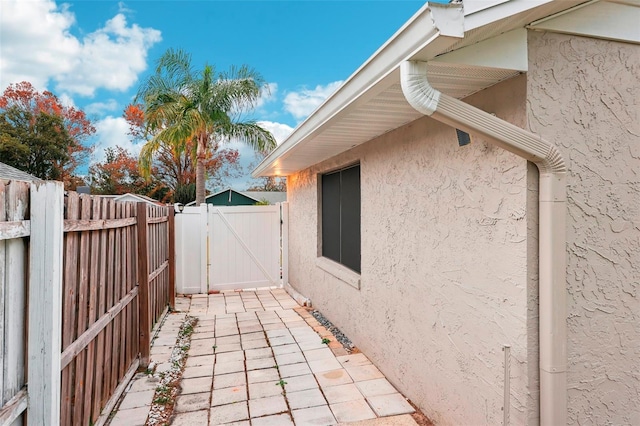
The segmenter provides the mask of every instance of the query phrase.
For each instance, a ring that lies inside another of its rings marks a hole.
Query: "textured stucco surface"
[[[522,159],[479,140],[463,148],[458,147],[454,130],[429,118],[423,118],[288,178],[290,213],[290,283],[350,337],[403,393],[439,424],[500,424],[502,420],[503,370],[502,344],[512,345],[511,380],[511,420],[513,425],[537,422],[537,267],[537,225],[529,217],[537,212],[537,171]],[[318,174],[358,161],[361,165],[362,221],[362,263],[361,286],[359,291],[316,266],[318,251]],[[466,100],[519,126],[526,126],[526,78],[521,75]]]
[[[527,115],[531,131],[558,145],[569,166],[568,187],[567,253],[568,319],[568,385],[569,423],[583,425],[640,424],[640,98],[640,46],[550,33],[529,32],[529,58]]]

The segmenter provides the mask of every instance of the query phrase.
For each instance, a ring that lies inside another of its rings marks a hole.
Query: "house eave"
[[[496,0],[482,7],[465,11],[460,4],[426,4],[357,70],[280,145],[261,162],[252,173],[252,177],[285,176],[297,172],[355,147],[421,117],[407,102],[400,87],[400,64],[405,60],[419,60],[429,63],[429,78],[435,88],[453,97],[461,99],[526,71],[526,36],[524,28],[530,23],[580,4],[582,0],[509,0]],[[503,51],[491,48],[492,39],[509,38],[511,49]],[[483,48],[486,55],[471,54]],[[463,49],[473,44],[473,49]]]

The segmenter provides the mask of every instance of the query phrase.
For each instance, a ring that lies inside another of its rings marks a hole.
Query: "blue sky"
[[[140,81],[149,73],[158,57],[168,48],[182,48],[191,53],[196,67],[209,63],[222,70],[232,65],[248,64],[259,71],[271,87],[271,95],[264,98],[252,115],[281,140],[390,37],[423,5],[424,1],[223,1],[211,0],[189,1],[105,1],[1,0],[0,17],[0,87],[3,91],[8,84],[24,80],[30,81],[40,90],[49,89],[65,102],[85,110],[94,121],[98,131],[93,141],[96,148],[93,161],[102,160],[105,147],[119,145],[137,153],[141,147],[129,141],[121,112],[135,95]],[[240,150],[246,176],[226,183],[241,190],[250,184],[250,163],[254,162],[251,150],[232,144]]]

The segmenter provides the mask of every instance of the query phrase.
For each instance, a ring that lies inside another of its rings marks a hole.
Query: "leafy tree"
[[[286,177],[267,176],[265,177],[257,178],[258,183],[255,184],[247,189],[247,191],[269,191],[286,192],[287,190]],[[255,168],[258,162],[264,159],[270,152],[264,151],[259,151],[256,156],[257,162],[250,165],[251,168]]]
[[[6,163],[43,179],[56,180],[61,180],[63,170],[58,166],[69,160],[69,148],[73,142],[64,127],[62,121],[58,116],[41,113],[34,117],[29,111],[23,111],[14,106],[0,112],[0,158]]]
[[[171,144],[164,141],[159,141],[156,151],[140,157],[142,175],[149,178],[153,173],[153,177],[165,183],[174,194],[174,202],[180,202],[186,204],[183,200],[189,198],[188,202],[195,201],[195,195],[190,198],[188,189],[186,195],[183,188],[190,188],[192,183],[195,192],[196,170],[196,143],[194,139],[190,139],[181,144]],[[239,155],[238,151],[234,149],[221,149],[218,143],[213,143],[208,148],[203,164],[210,183],[220,186],[225,179],[237,176],[240,172]],[[141,105],[132,104],[126,107],[123,115],[129,125],[129,133],[135,141],[143,138],[145,131],[144,113]]]
[[[286,184],[286,177],[280,177],[268,176],[266,177],[258,178],[259,184],[256,184],[248,188],[247,191],[271,191],[286,192],[287,189]]]
[[[176,203],[187,204],[195,200],[196,196],[195,197],[196,192],[195,183],[189,183],[191,184],[181,185],[175,189],[173,197],[173,202]]]
[[[191,63],[191,56],[184,51],[168,49],[158,61],[155,74],[151,75],[139,88],[137,99],[143,103],[146,133],[152,136],[141,151],[141,164],[148,172],[154,154],[160,150],[163,144],[174,147],[179,151],[186,151],[188,142],[196,142],[196,204],[204,203],[205,193],[205,161],[210,148],[226,140],[234,138],[244,142],[257,150],[269,150],[276,147],[275,139],[270,133],[251,120],[242,120],[241,114],[254,107],[262,91],[267,89],[265,82],[257,72],[245,66],[218,73],[213,66],[207,65],[201,70],[193,70]]]
[[[72,107],[64,107],[53,93],[46,91],[39,93],[29,82],[21,82],[7,87],[0,99],[0,160],[43,179],[54,179],[63,181],[66,189],[74,189],[82,180],[75,175],[77,167],[86,162],[92,149],[83,144],[89,136],[95,133],[95,129],[84,113]]]
[[[141,175],[137,159],[133,156],[124,148],[117,146],[114,148],[110,147],[105,149],[105,161],[91,165],[89,171],[92,193],[99,194],[118,195],[131,193],[149,196],[153,198],[162,200],[167,197],[169,190],[164,184],[156,179],[146,179]]]

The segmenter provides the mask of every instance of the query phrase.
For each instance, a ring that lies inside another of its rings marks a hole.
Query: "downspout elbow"
[[[427,72],[427,62],[405,61],[401,65],[401,86],[406,99],[412,107],[422,114],[430,116],[435,112],[438,105],[441,93],[430,85],[426,78]]]
[[[427,78],[427,62],[404,61],[401,65],[401,83],[404,95],[411,106],[420,112],[448,125],[466,132],[484,137],[487,141],[536,164],[540,172],[539,193],[539,311],[540,359],[540,424],[545,425],[557,425],[566,424],[566,346],[566,230],[566,180],[567,168],[560,152],[556,147],[534,134],[457,99],[441,93],[430,85]]]

